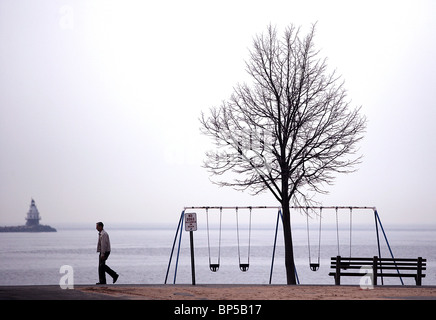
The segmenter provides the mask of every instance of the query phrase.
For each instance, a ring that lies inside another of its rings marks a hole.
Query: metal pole
[[[236,206],[188,206],[183,208],[186,210],[187,209],[207,209],[205,208],[212,209],[228,209],[235,210],[236,208],[241,209],[281,209],[281,207],[277,206]],[[288,208],[293,209],[348,209],[367,209],[376,210],[376,207],[362,206],[291,206]]]
[[[381,253],[380,244],[379,235],[378,226],[377,215],[378,215],[376,210],[374,210],[374,215],[376,231],[377,242],[378,250],[378,257],[381,258]],[[384,281],[382,271],[380,268],[381,274],[381,279],[382,285],[384,285]],[[375,273],[372,278],[376,280],[377,275]]]
[[[396,264],[394,256],[389,243],[385,232],[378,214],[376,209],[375,211],[375,215],[378,220],[379,223],[384,236],[386,242],[391,256],[394,261],[394,263],[397,268],[397,273],[400,274],[397,264]],[[403,281],[401,276],[400,275],[400,280],[402,284],[403,285],[404,285]]]
[[[277,218],[276,225],[274,241],[272,257],[270,273],[269,284],[271,284],[272,280],[273,269],[274,261],[276,246],[277,236],[278,230],[279,218],[281,213],[281,209],[279,209],[277,214]]]
[[[190,231],[190,243],[191,261],[191,267],[192,281],[192,285],[194,285],[196,284],[195,279],[195,270],[194,253],[194,244],[193,235],[193,231]]]
[[[165,285],[167,282],[167,280],[170,268],[171,263],[174,250],[175,245],[181,222],[183,218],[183,211],[179,220],[179,221],[176,232],[174,239],[172,248],[168,265],[165,280]]]
[[[179,257],[180,251],[181,242],[184,219],[185,209],[182,213],[181,218],[181,223],[180,232],[178,248],[176,263],[174,277],[173,284],[175,284],[176,280],[176,279],[178,264]]]

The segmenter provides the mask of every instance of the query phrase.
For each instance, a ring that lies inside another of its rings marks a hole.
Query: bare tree
[[[266,34],[255,36],[245,68],[252,80],[251,84],[237,84],[229,100],[223,102],[220,107],[211,108],[208,117],[203,113],[200,120],[202,132],[213,138],[216,144],[216,150],[207,152],[204,166],[215,176],[220,178],[216,183],[222,186],[229,186],[242,190],[248,190],[255,195],[265,191],[270,191],[282,206],[285,249],[285,262],[288,284],[296,284],[292,238],[291,233],[290,204],[307,205],[313,203],[313,195],[317,193],[328,193],[324,188],[333,182],[335,173],[344,173],[353,172],[356,164],[360,162],[360,157],[356,155],[356,145],[363,137],[366,119],[359,114],[360,108],[351,109],[340,77],[334,72],[328,73],[326,59],[319,59],[319,52],[314,47],[315,24],[305,37],[300,37],[300,30],[292,25],[286,28],[283,38],[278,37],[275,27],[269,26]]]

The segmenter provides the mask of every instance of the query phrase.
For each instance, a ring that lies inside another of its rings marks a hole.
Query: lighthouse
[[[26,225],[14,226],[0,226],[0,232],[56,232],[56,229],[51,227],[47,225],[43,225],[39,224],[39,220],[41,220],[39,213],[34,200],[32,198],[29,210],[26,217]]]
[[[39,215],[39,212],[35,204],[34,198],[33,200],[32,198],[29,210],[27,213],[26,222],[26,226],[35,226],[39,225],[39,220],[41,219]]]

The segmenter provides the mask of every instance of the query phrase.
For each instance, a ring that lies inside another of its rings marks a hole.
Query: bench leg
[[[417,287],[422,285],[422,257],[418,257],[418,264],[417,277],[415,278]]]
[[[336,259],[336,268],[335,281],[335,285],[340,285],[340,273],[341,269],[340,266],[341,256],[337,256]]]
[[[373,271],[373,285],[376,286],[377,284],[377,272],[378,268],[377,267],[378,258],[379,257],[375,256],[373,258],[373,267],[372,265]]]

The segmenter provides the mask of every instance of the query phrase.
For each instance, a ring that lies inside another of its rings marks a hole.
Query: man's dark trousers
[[[118,274],[108,266],[106,265],[106,261],[109,256],[110,252],[105,252],[104,256],[102,258],[99,253],[99,266],[98,270],[99,274],[99,283],[102,284],[106,284],[106,276],[105,274],[106,272],[113,278]]]

